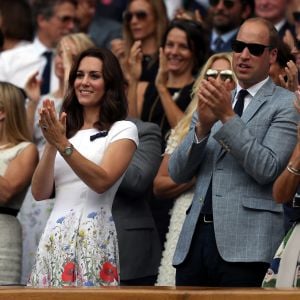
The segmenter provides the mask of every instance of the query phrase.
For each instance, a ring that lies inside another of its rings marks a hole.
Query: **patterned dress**
[[[300,287],[300,204],[300,190],[299,188],[293,200],[293,203],[284,204],[284,207],[286,228],[290,228],[287,233],[275,254],[275,255],[266,274],[261,287],[275,287],[279,288],[292,287]],[[289,225],[293,222],[292,226]]]
[[[38,247],[35,264],[30,278],[29,285],[42,287],[51,286],[82,286],[119,285],[119,264],[117,239],[115,225],[112,218],[111,209],[114,197],[123,176],[106,192],[99,194],[90,189],[73,171],[61,156],[57,154],[55,165],[55,186],[56,200]],[[92,129],[80,130],[69,140],[83,156],[99,165],[106,150],[111,143],[120,139],[132,139],[137,145],[138,141],[137,129],[134,124],[128,121],[119,121],[114,124],[106,136],[91,141],[90,136],[94,135],[99,131]]]

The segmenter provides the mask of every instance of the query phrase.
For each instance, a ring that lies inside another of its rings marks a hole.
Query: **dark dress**
[[[144,55],[142,61],[142,73],[139,81],[154,82],[158,71],[159,65],[158,55],[156,54],[151,56],[149,55]]]
[[[164,152],[166,144],[167,136],[171,128],[166,116],[163,106],[161,102],[156,88],[154,82],[150,82],[145,92],[141,118],[143,121],[147,121],[155,123],[160,126],[162,134],[162,153]],[[191,94],[193,83],[192,83],[180,89],[178,88],[168,88],[169,91],[177,105],[182,111],[185,111],[191,100]]]

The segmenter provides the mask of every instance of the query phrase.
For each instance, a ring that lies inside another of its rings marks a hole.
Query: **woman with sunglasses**
[[[120,62],[126,77],[128,77],[129,68],[128,61],[131,48],[135,41],[139,41],[142,53],[141,66],[141,73],[139,79],[141,81],[154,81],[158,68],[158,50],[167,27],[168,22],[166,8],[163,0],[130,0],[128,3],[127,8],[124,14],[123,25],[123,39],[116,39],[111,42],[111,50],[116,55]]]
[[[142,82],[138,84],[139,72],[140,72],[139,63],[142,51],[137,41],[133,47],[131,52],[130,63],[129,108],[130,114],[143,120],[152,122],[158,124],[161,129],[163,138],[162,147],[162,151],[165,148],[166,136],[170,129],[175,127],[183,115],[185,110],[191,101],[190,95],[195,76],[204,62],[207,56],[208,46],[205,33],[201,25],[191,20],[175,19],[169,26],[165,34],[159,56],[160,60],[159,69],[155,82],[146,83]]]
[[[176,147],[182,140],[188,132],[193,115],[197,108],[198,102],[197,91],[201,81],[210,77],[214,77],[221,81],[226,82],[228,89],[233,90],[235,87],[236,78],[232,70],[232,57],[230,53],[219,53],[211,56],[203,67],[193,87],[192,96],[192,100],[185,112],[184,116],[175,128],[171,130],[171,133],[168,139],[166,148],[160,168],[154,180],[154,193],[160,201],[168,201],[172,203],[170,222],[161,262],[157,281],[157,285],[166,285],[175,286],[175,269],[172,265],[172,260],[177,241],[184,218],[186,210],[191,203],[194,192],[193,188],[194,184],[194,180],[188,183],[182,184],[176,184],[168,174],[168,163],[170,155]]]

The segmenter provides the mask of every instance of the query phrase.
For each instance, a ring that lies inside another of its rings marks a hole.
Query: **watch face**
[[[73,148],[71,147],[67,147],[64,152],[66,156],[70,156],[72,154],[73,150]]]

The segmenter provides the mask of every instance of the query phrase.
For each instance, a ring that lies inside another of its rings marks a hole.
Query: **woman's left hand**
[[[58,146],[66,141],[66,113],[62,113],[60,119],[58,119],[54,104],[54,102],[48,99],[43,102],[42,108],[39,111],[40,117],[39,124],[42,130],[44,136],[48,143],[58,148]]]

